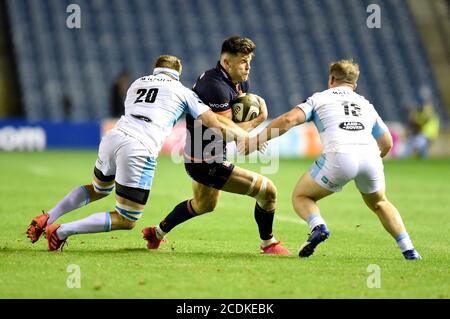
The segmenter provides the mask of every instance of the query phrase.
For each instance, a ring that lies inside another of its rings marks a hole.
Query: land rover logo
[[[339,127],[342,129],[350,131],[357,131],[362,130],[365,128],[363,124],[359,122],[349,121],[351,122],[343,122],[339,124]]]

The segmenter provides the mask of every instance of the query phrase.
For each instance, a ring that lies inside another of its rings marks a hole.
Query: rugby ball
[[[232,117],[233,121],[237,123],[249,121],[255,118],[259,115],[259,104],[258,100],[255,95],[247,93],[242,95],[231,101]]]

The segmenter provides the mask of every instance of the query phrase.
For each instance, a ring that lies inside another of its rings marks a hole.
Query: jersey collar
[[[178,81],[180,76],[179,72],[175,70],[170,68],[158,67],[159,68],[155,68],[153,72],[153,75],[156,75],[163,74],[172,78]]]

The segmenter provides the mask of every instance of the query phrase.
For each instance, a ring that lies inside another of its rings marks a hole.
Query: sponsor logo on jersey
[[[212,108],[227,108],[229,105],[229,103],[218,104],[214,103],[209,103],[209,106]]]
[[[350,131],[359,131],[364,129],[365,128],[363,124],[359,122],[353,121],[349,121],[347,122],[343,122],[339,124],[339,127],[342,129]]]

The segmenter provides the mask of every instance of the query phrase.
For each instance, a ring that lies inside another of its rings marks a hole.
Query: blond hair
[[[333,77],[339,83],[345,83],[354,85],[357,81],[360,73],[359,65],[355,63],[351,60],[342,60],[333,62],[329,66],[329,75]]]
[[[154,67],[157,68],[169,68],[178,71],[181,75],[182,68],[182,64],[180,59],[175,56],[169,55],[160,55],[155,62]]]

